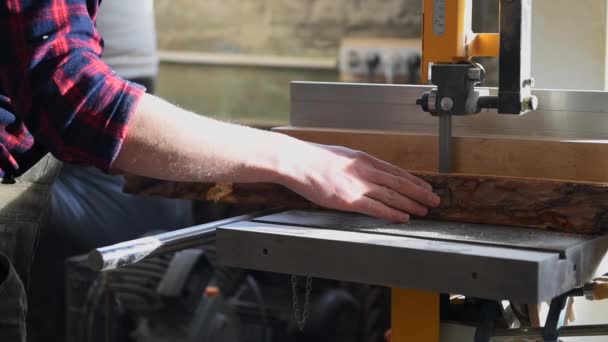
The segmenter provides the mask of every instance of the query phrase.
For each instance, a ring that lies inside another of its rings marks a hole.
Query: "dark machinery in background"
[[[209,239],[208,243],[198,248],[163,254],[131,265],[102,273],[93,272],[87,265],[85,257],[75,257],[67,260],[66,274],[67,308],[67,342],[133,341],[138,342],[198,341],[239,342],[315,341],[381,342],[390,326],[390,290],[386,288],[315,279],[310,306],[310,316],[303,331],[299,330],[294,318],[293,297],[290,276],[220,267],[216,267],[214,239]],[[304,281],[298,291],[304,294]]]

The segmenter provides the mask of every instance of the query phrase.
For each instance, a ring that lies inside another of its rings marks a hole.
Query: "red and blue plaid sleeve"
[[[31,134],[35,145],[42,145],[58,158],[67,162],[92,165],[105,169],[109,168],[119,152],[126,135],[129,121],[142,94],[144,89],[120,78],[99,58],[102,52],[102,41],[94,26],[94,20],[99,0],[8,0],[0,3],[0,48],[5,51],[0,52],[0,86],[10,99],[12,108]]]

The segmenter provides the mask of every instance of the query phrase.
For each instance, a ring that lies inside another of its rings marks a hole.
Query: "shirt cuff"
[[[102,134],[102,138],[98,141],[100,145],[98,151],[107,151],[107,153],[99,153],[106,158],[102,158],[94,165],[105,171],[109,171],[117,157],[127,136],[130,127],[130,123],[138,107],[140,101],[146,91],[145,87],[135,83],[125,80],[121,80],[123,83],[120,98],[117,104],[116,110],[114,114],[106,127],[107,131]]]

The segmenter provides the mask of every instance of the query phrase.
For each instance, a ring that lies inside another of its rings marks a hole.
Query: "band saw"
[[[215,235],[220,261],[229,266],[387,286],[393,288],[393,322],[392,341],[455,341],[448,336],[459,335],[463,340],[494,341],[522,338],[551,341],[567,336],[608,336],[608,326],[566,327],[566,309],[572,296],[582,295],[601,300],[605,283],[592,280],[608,272],[608,264],[602,263],[608,250],[608,236],[590,236],[511,227],[413,219],[409,224],[396,224],[354,214],[312,210],[289,210],[257,214],[146,238],[96,250],[89,257],[95,269],[107,269],[138,261],[148,256],[184,248]],[[471,0],[424,0],[423,78],[435,86],[293,82],[291,86],[291,109],[290,126],[276,130],[306,140],[365,148],[370,140],[375,138],[373,150],[397,160],[390,151],[407,154],[408,166],[429,171],[475,173],[572,179],[583,173],[582,180],[598,181],[596,173],[557,168],[542,163],[554,153],[546,147],[566,141],[608,142],[608,93],[533,89],[530,65],[531,0],[500,0],[500,33],[474,34],[471,30]],[[440,320],[440,293],[462,295],[483,300],[482,311],[474,327],[449,335],[454,326]],[[491,150],[493,138],[520,143],[522,137],[547,144],[529,144],[530,154],[537,153],[538,165],[521,169],[524,174],[510,174],[518,162],[507,164],[518,157],[501,150]],[[509,306],[500,306],[504,302],[530,304],[551,302],[545,327],[526,327],[509,318]],[[486,70],[470,58],[489,55],[499,59],[499,88],[481,88]],[[412,146],[394,146],[395,135],[417,143]],[[501,318],[509,324],[499,328],[494,323]],[[474,143],[463,144],[461,140],[470,138]],[[607,166],[598,162],[600,172]]]

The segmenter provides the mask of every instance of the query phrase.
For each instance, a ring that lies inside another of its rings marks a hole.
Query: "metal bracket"
[[[474,342],[489,342],[494,334],[496,322],[500,315],[501,310],[498,302],[485,300],[481,304],[481,309],[479,319],[479,323],[475,333]]]
[[[471,115],[479,113],[483,105],[496,107],[497,97],[491,97],[494,100],[488,100],[489,97],[480,97],[480,93],[475,90],[475,86],[484,80],[485,74],[483,67],[473,63],[459,63],[455,64],[437,64],[432,66],[432,81],[438,88],[425,93],[416,103],[433,116],[439,116],[439,171],[446,173],[451,172],[452,162],[451,140],[452,136],[452,115]]]
[[[458,64],[437,64],[432,67],[432,81],[437,87],[436,107],[437,111],[435,113],[431,112],[432,115],[450,114],[451,115],[470,115],[479,113],[481,109],[478,104],[479,94],[474,87],[485,79],[485,71],[479,64],[465,63]]]
[[[524,114],[530,110],[535,110],[539,104],[537,98],[530,93],[534,82],[530,75],[531,71],[531,15],[532,9],[531,0],[500,0],[500,38],[499,73],[498,114]]]
[[[565,309],[568,305],[572,298],[569,293],[554,298],[551,302],[549,311],[545,325],[543,329],[543,342],[558,342],[559,340],[560,330],[564,325],[566,318],[566,314],[567,314]]]

